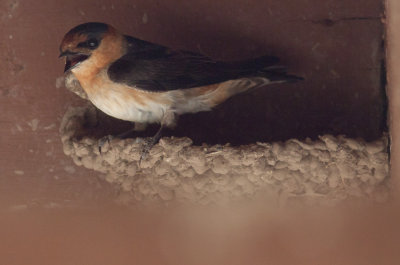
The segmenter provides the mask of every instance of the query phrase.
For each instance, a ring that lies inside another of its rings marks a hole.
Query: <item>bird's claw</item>
[[[110,142],[114,137],[110,135],[106,135],[108,136],[105,136],[99,139],[98,145],[98,149],[100,154],[102,153],[102,148],[106,142],[109,144],[110,144]]]
[[[140,165],[142,160],[147,158],[148,155],[153,146],[157,143],[157,139],[153,137],[149,138],[151,139],[146,139],[144,142],[140,157],[139,164]]]

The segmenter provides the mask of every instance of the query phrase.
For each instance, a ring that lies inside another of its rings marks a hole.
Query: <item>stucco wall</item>
[[[400,186],[400,182],[399,178],[400,174],[400,118],[400,92],[399,88],[400,84],[400,74],[399,70],[400,62],[400,35],[398,29],[400,26],[400,3],[397,1],[387,1],[387,14],[388,18],[387,22],[387,35],[388,39],[387,44],[387,54],[388,76],[388,88],[389,110],[389,119],[391,139],[391,174],[393,186],[393,195],[399,197]]]
[[[0,202],[5,205],[46,204],[49,200],[62,205],[67,201],[72,204],[82,201],[111,200],[114,196],[114,189],[96,178],[97,173],[78,167],[63,153],[58,130],[61,119],[69,106],[85,104],[79,98],[65,89],[56,79],[62,76],[63,62],[57,58],[59,42],[66,31],[77,24],[88,21],[102,21],[110,23],[124,32],[148,40],[174,47],[203,52],[217,59],[237,59],[272,54],[279,56],[291,72],[305,77],[306,81],[300,83],[273,86],[233,98],[212,112],[183,116],[177,129],[169,134],[179,137],[190,137],[195,143],[224,144],[228,142],[236,144],[310,137],[314,139],[325,133],[341,134],[373,140],[380,137],[384,125],[382,89],[380,83],[383,26],[381,20],[383,6],[379,0],[349,1],[315,1],[303,0],[294,2],[277,0],[244,2],[240,1],[164,1],[160,2],[148,1],[83,1],[28,1],[9,0],[1,2],[1,56],[4,63],[0,65],[1,145],[1,187],[7,187],[0,194]],[[128,125],[115,120],[113,127]]]
[[[5,0],[0,2],[0,99],[0,263],[13,264],[129,264],[133,263],[148,264],[333,264],[394,264],[398,259],[398,217],[396,209],[383,207],[354,210],[360,208],[358,200],[355,208],[340,210],[330,208],[321,214],[299,210],[286,216],[265,198],[257,206],[245,204],[229,211],[183,213],[171,206],[164,212],[150,213],[121,208],[115,205],[132,205],[132,189],[125,193],[119,185],[110,185],[101,173],[76,165],[71,157],[64,155],[64,145],[74,144],[75,139],[66,137],[63,144],[59,130],[61,121],[69,108],[85,106],[86,102],[64,88],[62,78],[63,62],[57,58],[59,42],[66,31],[77,24],[89,21],[101,21],[113,24],[123,32],[168,46],[202,52],[217,59],[237,59],[272,54],[279,56],[290,71],[307,79],[302,83],[274,86],[233,98],[212,112],[181,117],[179,128],[169,134],[178,137],[191,137],[197,149],[202,143],[223,145],[228,142],[238,145],[310,137],[315,140],[322,134],[346,134],[350,137],[362,137],[363,152],[368,145],[365,141],[378,143],[385,129],[384,98],[382,87],[383,31],[383,3],[379,0],[298,0],[241,1],[237,0],[205,1],[177,1],[121,0],[55,1]],[[390,0],[394,12],[389,14],[392,59],[389,63],[390,99],[392,115],[393,169],[397,168],[397,109],[397,48],[397,0]],[[131,125],[114,120],[109,120],[115,133]],[[343,144],[353,155],[361,153]],[[104,135],[113,131],[107,128],[97,133]],[[362,178],[355,178],[359,184]]]

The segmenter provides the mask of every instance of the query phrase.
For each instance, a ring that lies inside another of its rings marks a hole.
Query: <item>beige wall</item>
[[[231,212],[195,212],[167,211],[166,215],[137,212],[116,206],[116,201],[129,201],[132,197],[100,179],[98,174],[75,165],[63,152],[58,133],[59,122],[68,106],[84,104],[76,96],[56,84],[56,79],[62,75],[63,63],[57,59],[59,41],[67,30],[80,23],[88,21],[105,21],[130,34],[174,47],[203,51],[213,57],[224,59],[251,57],[267,53],[278,55],[291,71],[305,77],[306,81],[300,84],[276,87],[232,100],[212,114],[200,114],[194,126],[187,117],[177,134],[185,134],[185,124],[192,129],[187,132],[202,140],[196,133],[204,122],[212,120],[214,125],[228,126],[229,130],[219,127],[215,130],[227,133],[217,135],[218,142],[226,136],[234,140],[238,129],[230,124],[246,125],[252,141],[257,139],[259,130],[269,137],[260,140],[274,140],[300,136],[315,136],[323,133],[346,134],[372,139],[380,136],[384,128],[380,79],[381,46],[383,27],[381,22],[382,4],[381,0],[287,0],[157,1],[141,0],[101,1],[5,0],[0,2],[0,151],[0,264],[242,264],[396,264],[399,259],[399,234],[396,227],[400,220],[392,208],[369,208],[359,211],[344,209],[319,213],[308,212],[283,214],[278,210],[265,213],[265,205],[255,209],[245,207]],[[395,60],[389,60],[392,136],[396,137],[396,115],[400,115],[396,84],[400,82],[400,75],[396,75]],[[397,23],[400,6],[397,0],[391,0],[390,22]],[[391,57],[396,57],[396,25],[392,24]],[[393,138],[393,161],[397,158],[397,137]],[[400,164],[393,162],[393,176]],[[239,119],[232,120],[231,112]]]
[[[35,1],[5,0],[0,2],[1,17],[0,68],[0,123],[0,205],[7,207],[18,205],[46,205],[49,201],[62,205],[74,205],[83,202],[96,204],[111,201],[115,198],[114,189],[96,177],[96,173],[74,165],[63,153],[58,132],[61,118],[69,106],[84,104],[81,100],[61,86],[56,84],[57,77],[62,76],[63,62],[57,58],[59,43],[66,31],[77,24],[89,21],[102,21],[110,23],[122,31],[138,37],[178,48],[202,51],[215,58],[226,59],[236,59],[259,56],[267,53],[279,56],[291,72],[306,77],[306,82],[274,86],[234,98],[212,112],[182,117],[176,130],[172,133],[177,136],[189,136],[197,143],[242,143],[310,137],[314,138],[325,133],[341,134],[373,140],[381,135],[384,123],[380,79],[380,63],[383,55],[382,44],[383,27],[381,21],[383,5],[380,0],[349,1],[345,0],[311,0],[287,1],[277,0],[244,2],[239,0],[207,1],[150,1],[146,0],[130,1],[59,1],[45,0]]]
[[[388,10],[387,11],[387,30],[388,42],[387,46],[388,50],[387,54],[388,80],[389,116],[390,132],[392,144],[391,147],[391,174],[393,185],[393,194],[398,196],[400,189],[400,182],[399,178],[400,170],[400,106],[400,58],[400,2],[393,0],[389,0],[387,3]]]

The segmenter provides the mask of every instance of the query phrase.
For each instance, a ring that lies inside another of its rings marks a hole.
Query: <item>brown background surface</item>
[[[306,81],[300,83],[272,86],[233,98],[212,112],[181,117],[179,128],[172,134],[191,136],[196,142],[221,143],[230,142],[237,144],[265,140],[312,137],[325,133],[344,134],[363,137],[370,140],[380,136],[384,122],[383,100],[380,82],[383,27],[381,21],[383,7],[380,0],[351,1],[346,0],[318,1],[305,0],[293,1],[272,0],[268,1],[80,1],[31,1],[5,0],[0,3],[1,28],[0,101],[0,204],[5,206],[20,205],[41,205],[51,202],[59,204],[73,204],[80,201],[103,203],[116,196],[116,191],[95,177],[94,173],[77,167],[63,154],[58,133],[59,122],[68,106],[83,104],[81,100],[61,86],[56,84],[56,79],[62,75],[63,62],[57,58],[59,43],[65,32],[75,25],[89,21],[101,21],[109,23],[124,32],[141,38],[173,47],[202,52],[214,58],[229,60],[272,54],[279,56],[291,72],[305,77]]]
[[[173,219],[160,222],[158,217],[145,218],[116,209],[93,212],[86,209],[107,205],[113,207],[115,201],[120,199],[119,191],[98,178],[96,173],[75,166],[71,160],[63,154],[58,132],[59,123],[67,107],[85,103],[55,82],[62,74],[63,62],[57,59],[59,42],[66,31],[77,24],[89,21],[101,21],[109,23],[126,33],[148,40],[173,47],[199,51],[218,59],[237,59],[269,54],[279,55],[292,72],[307,78],[302,83],[270,87],[234,98],[213,112],[183,117],[175,135],[188,135],[209,143],[229,141],[239,143],[260,140],[281,140],[293,137],[315,137],[320,134],[329,133],[363,137],[370,140],[380,136],[385,124],[381,80],[382,41],[383,27],[381,20],[384,5],[378,0],[297,0],[241,1],[237,0],[205,1],[98,1],[2,0],[0,4],[0,180],[0,238],[0,263],[13,264],[130,264],[244,264],[248,263],[301,264],[379,264],[396,264],[398,237],[394,230],[398,219],[381,212],[367,216],[348,217],[328,234],[326,227],[332,227],[332,219],[325,219],[314,227],[306,217],[295,224],[286,220],[252,217],[256,222],[242,222],[220,234],[220,241],[214,241],[217,227],[200,242],[179,241],[181,234],[176,233],[180,223]],[[202,236],[201,230],[191,233],[189,227],[185,235]],[[360,227],[360,222],[365,220],[372,221]],[[286,232],[305,231],[298,235]],[[245,229],[235,233],[237,226]]]

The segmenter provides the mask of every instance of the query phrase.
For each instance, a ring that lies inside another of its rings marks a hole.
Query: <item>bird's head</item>
[[[114,28],[107,24],[94,22],[90,22],[76,26],[65,35],[60,46],[60,57],[66,57],[66,60],[64,72],[77,68],[84,62],[90,59],[95,66],[102,67],[106,61],[114,59],[113,57],[120,56],[122,47],[121,40],[122,35],[117,32]]]

